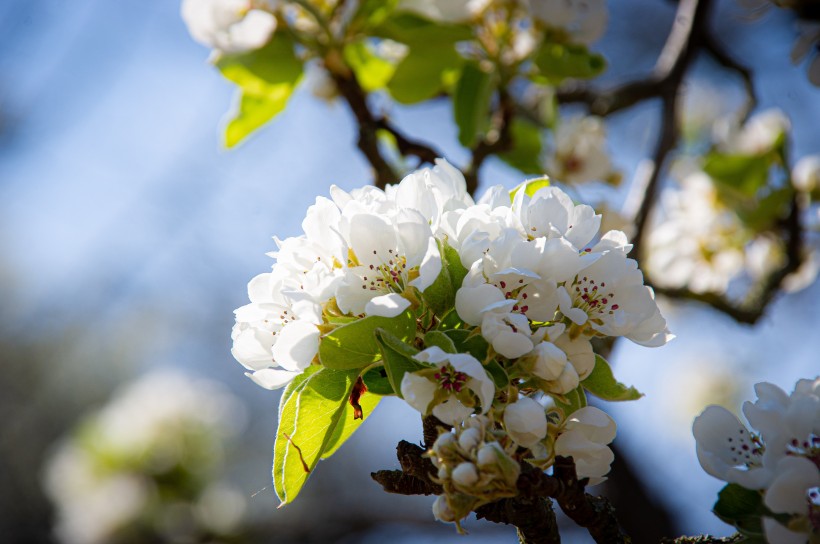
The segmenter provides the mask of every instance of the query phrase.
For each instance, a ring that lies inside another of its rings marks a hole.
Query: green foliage
[[[424,343],[426,347],[431,347],[436,346],[448,353],[459,353],[454,343],[450,337],[442,331],[433,330],[426,333],[424,337]]]
[[[368,387],[368,391],[360,397],[359,402],[363,416],[361,419],[355,419],[354,414],[354,407],[348,402],[344,402],[344,410],[339,418],[339,422],[334,428],[333,432],[324,447],[321,455],[321,459],[327,459],[336,452],[347,439],[351,436],[376,408],[381,399],[381,395],[372,391]]]
[[[278,428],[274,448],[273,479],[275,492],[283,505],[293,501],[320,459],[329,456],[357,429],[363,420],[348,421],[353,412],[349,409],[348,399],[359,374],[359,370],[340,371],[313,366],[292,381],[285,390],[280,400]],[[361,399],[366,418],[378,401],[378,397],[364,395]]]
[[[426,305],[438,316],[444,316],[454,307],[456,291],[461,287],[464,278],[468,272],[461,262],[459,252],[444,242],[436,240],[442,260],[442,270],[436,279],[423,293],[423,298]]]
[[[713,512],[723,521],[736,527],[740,533],[747,537],[746,542],[764,543],[765,539],[762,524],[762,516],[778,517],[768,511],[762,501],[761,492],[747,489],[737,484],[729,483],[719,492],[718,500],[713,507]]]
[[[464,146],[469,148],[473,147],[479,137],[483,137],[489,123],[490,104],[494,88],[492,75],[487,72],[476,62],[466,62],[463,67],[453,95],[453,106],[454,118],[459,131],[459,142]]]
[[[408,310],[403,313],[393,318],[372,316],[357,320],[348,324],[338,327],[329,333],[321,337],[319,347],[319,358],[322,365],[327,368],[337,370],[361,369],[379,360],[380,356],[379,347],[373,332],[380,328],[385,330],[403,340],[410,338],[415,334],[416,324],[415,316]]]
[[[395,66],[390,62],[374,54],[370,45],[364,39],[347,44],[344,48],[343,53],[344,60],[355,74],[357,80],[365,92],[372,92],[384,88],[395,72]]]
[[[548,176],[545,176],[525,181],[518,185],[510,191],[510,201],[512,202],[519,190],[523,189],[526,195],[531,197],[539,190],[550,185],[550,180]]]
[[[514,118],[510,126],[512,145],[510,150],[500,154],[499,157],[508,164],[526,174],[543,174],[543,167],[539,160],[543,147],[541,130],[536,124],[519,118]]]
[[[413,359],[413,356],[417,354],[417,350],[389,332],[382,329],[378,329],[375,334],[377,340],[382,354],[382,359],[386,370],[387,376],[396,394],[402,398],[400,385],[403,377],[406,372],[413,372],[428,368],[428,366]]]
[[[434,23],[417,15],[406,13],[401,13],[388,19],[373,32],[375,36],[392,39],[408,46],[409,51],[406,57],[399,63],[388,85],[388,89],[392,97],[400,103],[408,104],[417,103],[435,96],[441,91],[449,77],[460,70],[463,60],[455,48],[455,43],[472,38],[472,31],[468,26],[462,25]]]
[[[371,367],[362,374],[363,381],[369,393],[373,393],[375,395],[393,395],[395,393],[387,375],[385,366],[382,363]]]
[[[749,197],[755,196],[761,188],[766,185],[772,160],[769,155],[749,155],[727,154],[712,152],[705,157],[703,167],[704,171],[716,181],[719,185],[737,192],[741,195]]]
[[[226,126],[225,135],[225,145],[230,148],[238,144],[251,133],[274,117],[284,109],[302,74],[302,62],[295,56],[293,40],[285,33],[276,33],[268,44],[260,49],[240,54],[223,54],[216,60],[216,65],[225,77],[239,86],[241,93],[238,109]]]
[[[596,354],[595,359],[596,359],[595,366],[591,374],[581,382],[582,387],[599,398],[609,401],[622,401],[637,400],[644,395],[633,387],[629,387],[617,381],[614,377],[609,363],[602,357]]]
[[[577,388],[564,395],[564,400],[553,397],[555,404],[563,413],[565,418],[580,409],[587,406],[587,400],[583,385],[582,385]]]
[[[489,349],[489,345],[485,339],[479,334],[475,334],[474,331],[463,329],[445,330],[444,332],[453,342],[456,348],[459,353],[468,353],[480,361],[483,362],[487,360]]]
[[[534,63],[539,70],[541,76],[551,83],[558,83],[567,78],[588,79],[598,76],[606,69],[606,61],[601,55],[590,52],[584,45],[567,43],[556,43],[545,40],[534,55]]]

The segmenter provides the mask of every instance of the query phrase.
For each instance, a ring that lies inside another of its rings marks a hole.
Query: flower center
[[[509,281],[501,280],[491,283],[503,292],[506,299],[511,300],[515,300],[516,302],[512,309],[513,312],[524,313],[528,311],[529,307],[527,303],[528,294],[521,291],[525,287],[523,278]]]
[[[457,393],[461,391],[468,378],[468,377],[465,373],[456,371],[446,365],[439,368],[439,371],[434,374],[434,376],[438,383],[445,391]]]
[[[813,462],[818,468],[820,471],[820,437],[813,434],[810,434],[804,441],[794,438],[787,444],[785,454],[788,455],[801,456],[806,458]]]
[[[737,465],[746,465],[747,467],[760,466],[764,448],[761,440],[757,435],[747,432],[746,429],[740,428],[737,436],[730,436],[726,438],[732,457],[732,461]]]
[[[594,279],[585,276],[580,278],[576,277],[572,288],[574,292],[575,300],[579,308],[588,313],[607,314],[612,315],[614,311],[619,309],[619,305],[615,301],[615,297],[614,293],[606,291],[606,284],[604,281],[597,285]]]
[[[400,256],[395,254],[394,250],[390,249],[387,261],[378,265],[372,264],[369,265],[369,272],[362,276],[362,289],[368,289],[372,291],[401,293],[405,290],[408,279],[407,260],[405,256]]]

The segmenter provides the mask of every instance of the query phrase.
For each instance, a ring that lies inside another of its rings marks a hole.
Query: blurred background
[[[230,354],[232,310],[246,303],[246,281],[271,267],[272,236],[297,236],[305,209],[334,183],[348,190],[371,181],[368,167],[356,149],[352,117],[342,104],[316,99],[303,85],[283,115],[230,153],[220,147],[221,120],[232,99],[232,87],[206,61],[208,51],[189,38],[175,1],[13,0],[0,3],[0,265],[0,415],[0,541],[8,542],[92,541],[109,508],[142,494],[122,481],[87,508],[74,541],[54,513],[61,473],[80,474],[83,454],[96,455],[112,464],[138,462],[114,456],[116,441],[149,435],[140,420],[144,413],[164,410],[171,391],[192,389],[172,410],[183,424],[192,418],[217,435],[220,454],[204,460],[188,496],[174,498],[179,508],[161,525],[169,530],[143,537],[143,541],[298,542],[462,542],[451,526],[433,522],[430,497],[386,496],[369,477],[370,471],[395,467],[395,442],[422,438],[418,413],[390,397],[335,457],[320,464],[298,501],[280,510],[269,479],[279,393],[264,390],[248,380]],[[690,422],[709,402],[737,409],[758,381],[770,381],[790,392],[796,380],[820,372],[820,288],[816,283],[803,292],[778,298],[758,325],[748,328],[701,306],[661,303],[676,341],[656,351],[621,342],[611,356],[619,378],[648,394],[643,400],[608,408],[619,423],[617,444],[638,471],[650,500],[669,516],[666,527],[678,534],[733,533],[709,512],[722,483],[703,473],[695,457]],[[779,107],[792,119],[794,158],[820,151],[820,90],[807,83],[805,69],[788,62],[796,32],[793,19],[783,11],[753,12],[727,0],[719,2],[711,24],[733,55],[754,69],[761,109]],[[611,63],[604,84],[639,77],[651,68],[672,24],[673,2],[610,1],[611,25],[597,48]],[[612,158],[627,181],[654,144],[658,104],[647,103],[607,118]],[[686,84],[695,121],[737,108],[742,95],[738,78],[701,59]],[[390,115],[411,134],[435,141],[455,163],[465,161],[446,103],[393,108]],[[465,524],[473,542],[515,542],[515,530],[472,519]],[[481,171],[482,186],[519,183],[521,175],[496,160]],[[120,434],[104,452],[99,437],[108,431]],[[137,388],[128,385],[146,374],[155,381]],[[567,533],[566,542],[586,542],[584,533]],[[86,441],[65,442],[79,427]],[[170,454],[155,466],[181,462]],[[46,460],[56,458],[64,462],[47,470]],[[98,422],[88,417],[108,405]],[[217,447],[190,440],[209,453]],[[613,192],[615,209],[626,195]],[[641,523],[642,512],[626,514]]]

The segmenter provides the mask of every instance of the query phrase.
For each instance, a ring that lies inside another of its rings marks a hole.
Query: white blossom
[[[432,414],[444,423],[456,425],[474,413],[477,402],[481,415],[489,411],[495,392],[495,385],[479,361],[469,354],[449,354],[435,346],[426,349],[414,356],[419,361],[435,366],[429,370],[404,374],[400,387],[403,398],[414,408],[423,414]]]
[[[720,150],[726,153],[753,155],[768,153],[783,140],[791,127],[789,119],[780,109],[770,109],[758,113],[749,118],[741,128],[734,119],[724,118],[715,123],[713,134]]]
[[[181,14],[193,38],[202,44],[227,53],[238,53],[262,47],[270,38],[277,26],[276,18],[271,12],[275,2],[255,0],[182,0]]]
[[[820,155],[815,154],[802,157],[795,165],[792,170],[792,182],[795,188],[804,192],[813,192],[820,184]]]
[[[556,455],[573,458],[578,478],[590,478],[589,485],[596,485],[606,480],[605,475],[609,472],[614,456],[612,451],[607,445],[614,440],[616,433],[616,425],[612,418],[598,408],[587,406],[572,413],[563,425],[563,429],[557,438],[554,445]]]
[[[595,181],[606,181],[613,176],[612,167],[607,148],[605,124],[601,118],[593,116],[573,117],[561,121],[555,133],[554,140],[554,148],[547,162],[547,170],[551,176],[571,184]]]
[[[515,402],[506,406],[504,410],[504,425],[509,435],[520,445],[529,448],[534,446],[547,436],[547,421],[544,407],[534,400],[528,397],[522,397]]]
[[[448,0],[444,1],[436,0],[400,0],[396,9],[417,13],[433,21],[444,23],[454,23],[465,22],[473,19],[480,15],[486,7],[490,4],[490,0]]]
[[[605,32],[608,21],[608,14],[606,6],[606,0],[528,0],[527,4],[534,18],[547,26],[555,28],[563,28],[576,43],[590,44],[601,38]]]

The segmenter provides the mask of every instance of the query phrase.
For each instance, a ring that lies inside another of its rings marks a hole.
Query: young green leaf
[[[368,392],[377,395],[385,396],[388,395],[394,395],[395,393],[387,375],[386,367],[382,364],[378,364],[370,368],[361,376]]]
[[[542,152],[542,133],[538,126],[528,121],[515,117],[512,122],[510,128],[510,135],[513,146],[508,151],[498,154],[500,158],[508,164],[526,174],[536,174],[540,175],[544,173],[544,168],[539,159]]]
[[[611,401],[622,401],[637,400],[644,395],[633,387],[628,387],[615,379],[611,368],[608,362],[601,355],[596,355],[595,362],[595,366],[591,374],[581,382],[582,386],[589,392],[604,400]]]
[[[453,95],[453,108],[454,118],[459,131],[459,141],[463,146],[471,148],[486,131],[489,118],[490,104],[493,92],[493,77],[476,62],[466,62],[463,67]]]
[[[523,189],[526,195],[532,197],[539,189],[550,186],[550,179],[547,175],[541,177],[525,181],[518,185],[510,191],[510,200],[513,201],[518,191]]]
[[[445,330],[444,333],[454,342],[457,352],[462,353],[468,353],[483,363],[487,358],[489,345],[481,335],[475,334],[473,330],[459,329]]]
[[[559,82],[564,79],[569,78],[590,79],[600,74],[606,69],[606,60],[600,55],[589,51],[585,46],[578,44],[544,42],[534,56],[534,62],[543,77],[552,82]]]
[[[339,419],[339,423],[335,426],[333,432],[324,448],[321,457],[322,460],[328,458],[336,452],[341,446],[361,425],[373,412],[382,398],[379,394],[372,392],[369,390],[359,398],[359,403],[362,410],[363,417],[360,419],[354,419],[354,407],[348,402],[345,403],[344,410]]]
[[[279,421],[274,448],[273,474],[274,488],[282,505],[292,502],[300,491],[312,470],[325,452],[338,424],[346,425],[342,421],[351,391],[358,377],[358,370],[340,371],[311,366],[307,371],[293,380],[286,389],[280,400]],[[350,428],[349,432],[342,428],[334,444],[334,451],[356,428]]]
[[[345,60],[354,73],[363,90],[371,92],[384,88],[393,75],[396,66],[389,61],[376,55],[366,41],[360,40],[348,44],[344,47],[343,54]]]
[[[703,168],[718,184],[735,191],[746,197],[753,197],[759,189],[766,185],[768,179],[769,169],[772,164],[772,155],[768,154],[758,155],[736,155],[713,152],[705,157]]]
[[[562,410],[565,418],[574,412],[582,408],[587,406],[587,398],[583,386],[580,386],[564,395],[565,402],[557,398],[553,397],[556,406]]]
[[[763,536],[762,515],[771,514],[762,502],[762,496],[759,491],[747,489],[737,484],[729,483],[718,493],[718,500],[713,507],[713,513],[723,521],[735,526],[745,536],[753,538]]]
[[[238,85],[241,91],[241,96],[238,107],[226,127],[225,143],[228,148],[236,145],[252,132],[267,122],[284,109],[302,74],[302,62],[295,55],[293,40],[286,33],[276,33],[269,43],[260,49],[238,54],[224,54],[219,57],[215,64],[226,78]]]
[[[449,336],[440,331],[433,330],[426,333],[424,337],[424,343],[426,347],[436,346],[448,353],[458,353],[457,348]]]
[[[510,382],[509,377],[506,371],[497,360],[492,359],[483,366],[492,379],[498,389],[504,389]]]
[[[381,351],[383,363],[387,372],[387,376],[397,396],[402,397],[401,392],[401,382],[403,377],[406,372],[413,372],[430,367],[413,359],[413,356],[419,351],[407,344],[399,338],[393,335],[388,331],[381,329],[377,329],[375,335]]]
[[[461,262],[459,253],[447,243],[438,241],[439,249],[442,259],[442,270],[436,279],[422,294],[425,303],[437,316],[446,316],[454,306],[456,291],[460,288],[467,271]]]
[[[374,334],[375,329],[381,328],[404,340],[414,335],[416,326],[415,317],[409,310],[393,318],[374,316],[367,317],[339,327],[320,338],[319,357],[322,366],[336,370],[361,369],[377,361],[380,357],[379,347]]]

